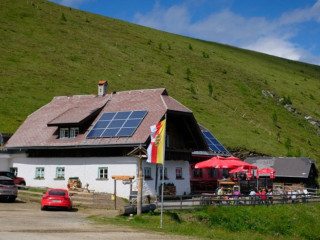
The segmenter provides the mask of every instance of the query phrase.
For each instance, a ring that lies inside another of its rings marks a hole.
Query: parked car
[[[14,202],[17,197],[18,193],[18,187],[17,187],[12,179],[8,177],[2,176],[0,176],[0,198],[1,200],[5,200],[9,202]]]
[[[69,194],[67,190],[61,189],[49,189],[44,195],[41,201],[41,210],[45,210],[48,208],[64,208],[68,210],[71,210],[72,208],[72,201]]]
[[[0,171],[0,176],[4,176],[8,177],[12,179],[16,185],[18,185],[22,187],[26,186],[26,183],[24,178],[15,176],[14,174],[8,171]]]

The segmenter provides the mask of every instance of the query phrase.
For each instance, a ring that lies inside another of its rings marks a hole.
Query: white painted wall
[[[173,183],[176,187],[176,193],[177,195],[190,194],[191,189],[190,188],[189,161],[179,160],[169,160],[165,161],[165,168],[167,168],[167,177],[169,178],[164,180],[164,183]],[[151,167],[151,174],[152,180],[146,180],[145,179],[143,189],[144,187],[144,194],[147,195],[156,195],[157,193],[155,189],[156,168],[156,164],[152,164],[145,162],[143,164],[143,168],[146,167]],[[176,179],[176,167],[181,167],[182,169],[182,179]],[[161,165],[158,165],[158,172],[157,191],[159,191],[159,187],[162,182],[162,180],[160,180],[160,173]]]
[[[137,159],[130,157],[115,157],[97,158],[92,158],[13,158],[12,162],[12,166],[18,168],[19,176],[24,177],[26,181],[27,186],[38,187],[63,188],[66,189],[69,177],[79,177],[83,188],[88,182],[89,186],[89,190],[94,190],[97,192],[103,192],[114,193],[114,181],[112,178],[113,175],[128,175],[136,176],[137,168]],[[117,181],[117,195],[123,197],[128,198],[130,193],[130,185],[123,185],[121,181]],[[108,180],[102,180],[98,179],[98,171],[99,167],[108,167]],[[56,176],[56,167],[65,167],[65,180],[55,180]],[[44,179],[35,179],[35,174],[37,166],[45,168]]]
[[[97,192],[101,192],[114,193],[114,181],[112,178],[113,175],[124,175],[135,176],[132,186],[133,190],[137,190],[138,159],[133,157],[103,157],[81,158],[28,158],[25,156],[19,155],[12,157],[9,166],[18,168],[18,175],[25,178],[27,186],[36,187],[67,188],[68,180],[71,177],[79,177],[83,187],[88,183],[89,185],[89,190],[94,190]],[[164,183],[173,183],[176,187],[176,194],[178,195],[191,193],[190,192],[189,162],[181,160],[175,161],[165,161],[165,167],[167,168],[168,178]],[[152,180],[144,180],[143,185],[143,195],[148,195],[155,196],[157,193],[155,188],[156,170],[156,165],[147,163],[143,160],[143,168],[147,166],[152,168]],[[117,181],[117,196],[129,198],[130,190],[130,185],[124,185],[121,181]],[[108,180],[98,180],[98,171],[99,167],[108,167]],[[56,180],[56,167],[65,167],[65,180]],[[35,172],[37,167],[43,167],[45,170],[45,177],[43,180],[35,179]],[[177,166],[182,168],[183,179],[176,179],[175,171]],[[160,174],[158,174],[158,179],[157,186],[161,185]],[[161,171],[159,167],[157,171]]]

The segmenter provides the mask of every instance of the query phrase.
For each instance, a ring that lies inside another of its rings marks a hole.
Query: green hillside
[[[225,45],[188,38],[155,30],[121,21],[68,8],[49,2],[37,0],[1,0],[0,5],[0,132],[5,133],[14,132],[29,114],[50,101],[55,95],[96,94],[98,80],[108,80],[110,91],[165,87],[170,95],[181,102],[193,111],[199,123],[207,127],[230,151],[247,151],[276,156],[308,156],[320,163],[320,129],[306,120],[304,116],[310,116],[315,120],[320,119],[320,66],[291,61]],[[290,112],[283,106],[283,102],[291,103],[296,112]],[[286,99],[280,103],[281,97]]]

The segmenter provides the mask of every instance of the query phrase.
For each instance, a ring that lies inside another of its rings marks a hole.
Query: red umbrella
[[[241,167],[245,169],[257,169],[257,166],[250,164],[240,160],[226,160],[226,162],[229,162],[227,163],[232,164],[236,166],[237,167]]]
[[[215,156],[208,160],[195,164],[195,168],[222,168],[227,169],[239,167],[228,161],[225,161],[223,157],[217,156]]]
[[[229,157],[224,158],[224,159],[229,161],[229,162],[240,167],[247,169],[257,169],[257,166],[247,163],[243,161],[236,157],[232,156]]]
[[[272,178],[274,178],[274,173],[277,172],[273,169],[271,168],[262,168],[264,169],[257,170],[259,174],[270,174],[270,178],[274,179]]]
[[[265,168],[258,170],[259,172],[259,174],[269,174],[277,172],[273,169],[269,168]]]

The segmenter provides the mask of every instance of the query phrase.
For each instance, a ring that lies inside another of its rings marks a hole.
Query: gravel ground
[[[57,210],[41,211],[39,203],[31,202],[18,201],[11,203],[0,202],[0,240],[4,239],[9,240],[21,239],[26,240],[37,240],[41,239],[50,240],[56,240],[65,239],[72,240],[105,239],[111,239],[115,240],[122,239],[138,240],[145,239],[191,239],[177,236],[170,236],[163,234],[147,232],[148,231],[142,232],[129,228],[110,225],[99,225],[93,224],[85,217],[95,214],[101,214],[102,209],[76,209],[70,212]],[[114,211],[106,211],[102,214],[112,216],[118,213]]]

